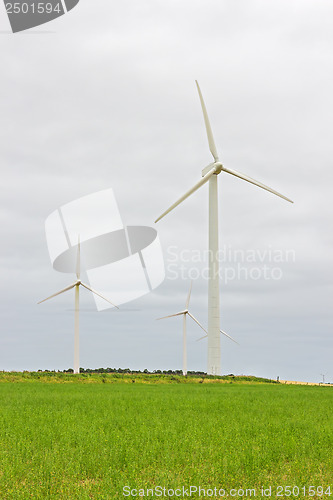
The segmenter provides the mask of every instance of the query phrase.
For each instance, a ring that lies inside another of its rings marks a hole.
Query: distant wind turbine
[[[207,373],[213,375],[221,375],[221,369],[220,328],[220,301],[219,278],[219,265],[218,254],[219,250],[218,235],[218,190],[217,177],[221,172],[225,172],[255,185],[280,197],[289,202],[294,203],[290,199],[267,186],[241,173],[226,167],[220,162],[206,108],[198,82],[196,82],[204,118],[210,151],[215,161],[202,170],[202,179],[198,182],[159,217],[155,222],[159,221],[192,194],[209,181],[209,269],[208,292],[208,364]]]
[[[186,376],[187,374],[187,347],[186,336],[187,332],[186,327],[186,315],[190,316],[206,334],[203,338],[207,336],[208,332],[206,330],[199,322],[189,311],[189,306],[191,294],[192,286],[192,280],[190,286],[188,296],[186,302],[185,309],[177,313],[160,318],[157,319],[159,320],[179,316],[183,316],[183,370],[183,375]],[[232,340],[237,343],[234,339],[227,334],[221,330],[221,332]]]
[[[98,292],[82,282],[80,278],[80,239],[77,246],[76,273],[77,280],[72,284],[38,303],[39,304],[59,295],[71,289],[75,288],[75,308],[74,331],[74,373],[76,374],[80,372],[79,361],[79,287],[82,286],[91,292],[97,295],[118,309],[118,307]]]

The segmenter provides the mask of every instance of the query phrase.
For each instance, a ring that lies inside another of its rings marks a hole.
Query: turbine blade
[[[80,284],[88,290],[97,295],[118,309],[120,308],[114,304],[108,299],[87,285],[81,282]]]
[[[208,334],[208,332],[206,330],[199,322],[191,313],[188,313],[191,318],[200,326],[200,328]]]
[[[236,341],[230,336],[225,332],[221,330],[220,329],[220,333],[225,335],[226,336],[238,345],[240,344]],[[203,339],[208,337],[208,334],[198,339],[197,341],[199,341]]]
[[[193,281],[191,280],[189,292],[186,303],[186,310],[188,310],[189,306],[189,305],[191,294],[192,287]]]
[[[196,79],[196,84],[198,91],[202,109],[204,117],[205,124],[208,140],[210,152],[211,152],[213,156],[215,161],[218,161],[218,155],[213,135],[211,127],[209,120],[207,111],[203,97],[197,80]]]
[[[250,177],[231,169],[224,167],[223,166],[222,170],[228,173],[246,181],[259,187],[280,197],[291,203],[293,203],[293,201],[280,193],[265,185],[255,180]]]
[[[180,316],[185,314],[186,316],[186,312],[184,311],[183,311],[170,315],[164,317],[158,318],[156,319],[159,320],[169,318],[177,316]]]
[[[170,212],[187,198],[197,190],[209,180],[211,176],[215,174],[216,170],[216,167],[213,167],[207,174],[188,191],[180,198],[169,208],[159,217],[155,220],[155,224],[156,223],[160,220],[166,215]]]
[[[221,334],[225,335],[227,337],[238,345],[240,344],[232,338],[232,337],[222,330],[220,330]]]
[[[76,281],[75,283],[67,287],[52,295],[47,298],[40,301],[37,303],[39,304],[57,296],[75,287],[76,285]]]
[[[79,234],[78,239],[77,253],[76,266],[76,275],[78,280],[80,280],[80,236]]]

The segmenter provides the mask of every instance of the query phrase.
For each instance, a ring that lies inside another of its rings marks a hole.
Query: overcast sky
[[[239,346],[222,337],[222,373],[249,374],[274,378],[312,381],[333,380],[332,291],[332,227],[333,3],[328,0],[151,0],[93,1],[83,0],[69,13],[46,25],[13,35],[3,5],[0,9],[1,90],[0,94],[1,140],[1,250],[0,254],[1,300],[0,370],[64,369],[73,366],[73,294],[69,293],[39,306],[38,301],[70,283],[73,277],[52,270],[43,225],[48,215],[61,205],[103,189],[113,188],[125,224],[157,227],[164,252],[167,279],[155,291],[122,307],[121,311],[96,312],[92,297],[82,292],[80,365],[86,368],[119,367],[137,369],[181,369],[181,318],[155,322],[155,318],[183,309],[193,269],[201,276],[193,281],[191,311],[205,326],[207,322],[207,281],[202,275],[206,262],[194,262],[194,252],[201,257],[208,246],[208,185],[202,188],[156,226],[154,220],[201,177],[201,170],[212,161],[194,80],[199,79],[222,163],[270,186],[294,200],[294,205],[227,174],[219,175],[220,248],[227,250],[223,270],[234,269],[236,279],[221,280],[221,327],[240,342]],[[188,323],[188,370],[207,370],[207,341],[195,342],[202,335],[197,325]],[[253,268],[260,269],[266,264],[270,279],[255,275]],[[241,253],[255,255],[255,262],[240,262]],[[284,262],[271,261],[279,254]],[[244,270],[237,276],[240,263]]]

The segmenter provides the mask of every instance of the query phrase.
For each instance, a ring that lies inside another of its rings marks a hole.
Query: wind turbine
[[[80,239],[77,246],[76,273],[77,280],[72,284],[38,303],[39,304],[59,295],[71,289],[75,288],[75,307],[74,330],[74,373],[76,374],[80,372],[79,363],[79,290],[80,286],[82,286],[91,292],[97,295],[105,300],[118,309],[120,309],[106,298],[98,292],[93,289],[86,284],[81,281],[80,276]]]
[[[186,325],[186,315],[189,315],[199,326],[206,334],[205,336],[199,339],[200,340],[208,335],[208,333],[206,330],[199,322],[189,311],[189,304],[191,295],[192,285],[192,280],[190,286],[190,287],[186,302],[185,309],[177,313],[160,318],[158,320],[179,316],[183,316],[183,375],[186,376],[187,374],[187,353],[186,332],[187,334]],[[221,330],[221,333],[228,337],[233,341],[237,343],[233,338]]]
[[[206,108],[198,82],[196,81],[197,88],[203,113],[210,152],[215,160],[202,170],[202,179],[198,182],[159,217],[155,222],[160,220],[206,183],[209,182],[209,268],[208,291],[208,364],[207,373],[213,375],[221,375],[220,330],[220,302],[219,279],[219,266],[218,253],[219,249],[218,236],[218,191],[217,176],[223,171],[257,186],[278,196],[289,202],[294,203],[290,199],[280,193],[261,183],[241,173],[226,167],[220,162]]]

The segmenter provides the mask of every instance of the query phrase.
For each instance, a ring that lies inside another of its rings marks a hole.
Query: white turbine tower
[[[191,294],[192,286],[192,280],[190,286],[190,287],[186,303],[185,309],[177,313],[160,318],[157,319],[159,320],[179,316],[183,316],[183,375],[186,376],[187,374],[187,347],[186,336],[187,332],[186,327],[186,315],[189,315],[200,327],[207,335],[198,340],[204,339],[203,338],[207,337],[208,333],[206,330],[199,322],[189,311],[189,306]],[[221,330],[221,333],[228,337],[233,341],[237,343],[233,338]]]
[[[292,200],[267,186],[241,173],[226,167],[220,162],[214,140],[207,112],[198,82],[196,82],[204,118],[210,151],[215,161],[202,170],[202,179],[198,182],[159,217],[155,222],[157,222],[170,212],[203,185],[209,181],[209,269],[208,292],[208,364],[207,373],[213,375],[221,375],[220,329],[219,270],[218,252],[219,248],[218,239],[218,202],[217,177],[221,172],[225,172],[244,180],[274,194],[292,203]]]
[[[72,284],[38,303],[39,304],[59,295],[71,289],[75,288],[75,308],[74,331],[74,373],[76,374],[80,372],[79,363],[79,289],[81,285],[88,290],[102,298],[118,309],[120,309],[101,294],[82,282],[80,278],[80,241],[79,239],[77,249],[76,274],[77,280]]]

